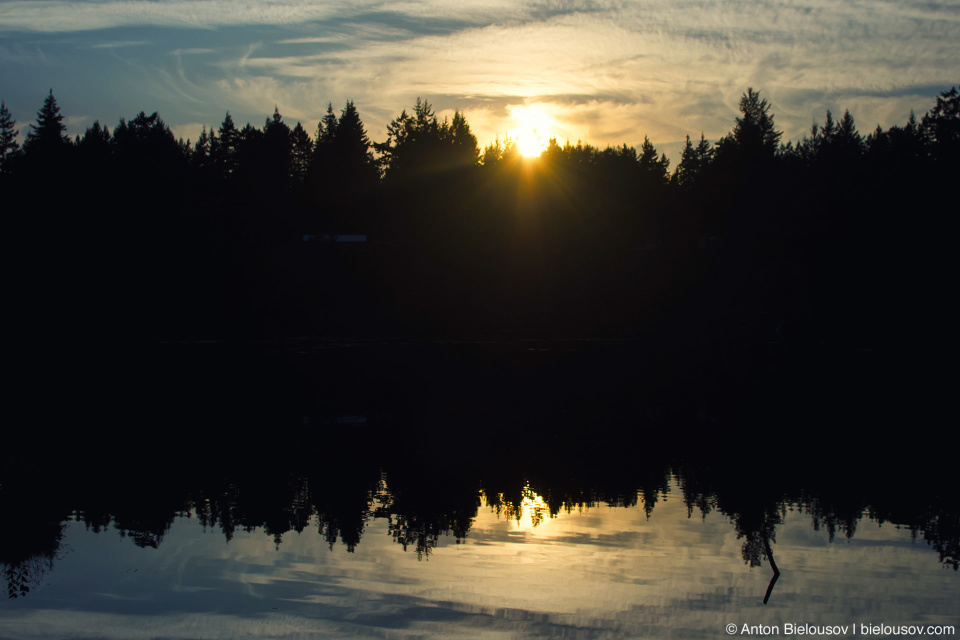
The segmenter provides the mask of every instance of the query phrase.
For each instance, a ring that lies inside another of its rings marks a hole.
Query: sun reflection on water
[[[513,521],[513,530],[529,532],[547,525],[555,519],[558,514],[553,512],[544,497],[537,493],[526,483],[522,488],[519,502],[514,502],[506,498],[503,493],[499,493],[492,499],[481,491],[481,503],[484,507],[488,507],[497,514],[498,519]]]

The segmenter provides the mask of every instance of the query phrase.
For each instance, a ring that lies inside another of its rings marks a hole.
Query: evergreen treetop
[[[757,160],[772,157],[777,153],[782,132],[776,130],[768,101],[760,98],[760,94],[751,87],[742,96],[739,102],[740,116],[736,117],[733,131],[718,142],[720,152],[725,154],[732,152],[745,160]]]
[[[42,106],[37,113],[37,123],[30,125],[31,131],[27,136],[24,147],[25,152],[29,154],[38,152],[42,153],[62,148],[69,144],[69,139],[66,135],[66,127],[63,123],[63,116],[51,89]]]
[[[15,121],[3,102],[0,102],[0,172],[6,171],[7,162],[19,152],[19,144],[17,140],[19,130],[15,129]]]

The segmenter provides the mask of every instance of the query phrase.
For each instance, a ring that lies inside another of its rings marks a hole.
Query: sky
[[[0,0],[0,95],[24,136],[51,88],[73,136],[98,120],[112,129],[120,119],[156,111],[178,136],[195,140],[202,126],[218,127],[228,110],[238,124],[261,126],[276,107],[289,125],[302,122],[312,136],[329,103],[339,112],[348,100],[354,101],[372,141],[385,141],[387,124],[423,97],[442,118],[462,110],[482,147],[499,137],[520,135],[519,127],[537,127],[539,135],[600,146],[640,145],[646,137],[675,160],[686,136],[714,141],[732,129],[739,99],[750,86],[771,102],[776,124],[787,140],[799,140],[830,109],[838,116],[848,109],[862,132],[906,122],[910,112],[926,113],[940,93],[960,83],[960,0]]]

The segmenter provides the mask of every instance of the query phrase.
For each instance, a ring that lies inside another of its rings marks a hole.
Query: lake
[[[0,638],[715,638],[730,635],[953,636],[960,621],[960,512],[950,459],[957,436],[930,419],[930,399],[939,393],[922,375],[890,376],[907,365],[902,356],[868,353],[832,355],[826,368],[821,353],[749,352],[702,347],[662,349],[634,342],[360,343],[309,341],[255,346],[163,345],[117,361],[110,379],[81,377],[81,359],[59,370],[36,403],[56,392],[59,410],[39,413],[12,437],[0,486],[0,558],[8,597],[0,603]]]

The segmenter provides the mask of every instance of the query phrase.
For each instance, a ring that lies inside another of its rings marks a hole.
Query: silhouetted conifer
[[[463,115],[456,111],[453,124],[446,120],[441,124],[429,102],[417,98],[412,116],[404,111],[387,126],[388,138],[386,142],[373,145],[381,155],[380,160],[388,182],[402,183],[414,178],[418,179],[443,173],[458,167],[475,165],[479,154],[475,139]]]
[[[300,184],[306,179],[309,169],[310,163],[313,153],[313,143],[308,134],[299,121],[291,132],[292,151],[291,166],[291,177],[296,184]]]
[[[688,135],[686,139],[685,146],[682,152],[681,159],[674,173],[673,179],[676,184],[683,189],[691,189],[702,176],[713,157],[713,148],[701,132],[701,138],[696,147],[694,147]]]
[[[191,162],[194,167],[201,170],[207,168],[210,162],[211,148],[211,139],[208,133],[205,124],[194,145],[191,157]]]
[[[415,108],[418,118],[411,118],[405,110],[387,126],[387,140],[382,143],[375,143],[375,148],[380,155],[380,163],[383,174],[393,179],[398,174],[403,172],[409,162],[404,156],[409,153],[409,149],[416,141],[416,134],[419,129],[423,129],[429,121],[427,114],[433,116],[429,103],[422,103],[418,96]],[[423,122],[418,127],[418,121]]]
[[[837,127],[832,115],[832,112],[828,109],[826,112],[824,124],[820,129],[820,137],[828,145],[832,143],[837,131]]]
[[[337,131],[337,126],[338,118],[332,107],[332,103],[328,103],[326,112],[319,122],[317,130],[312,161],[313,170],[318,171],[322,171],[331,165],[333,161],[334,151],[333,146]]]
[[[377,172],[372,150],[372,146],[353,101],[348,101],[342,111],[337,123],[334,139],[335,154],[339,165],[347,173],[343,177],[357,188],[371,188],[377,177]]]
[[[70,140],[65,134],[66,128],[63,122],[63,117],[51,89],[42,106],[38,112],[36,124],[30,124],[31,131],[27,136],[24,145],[25,154],[42,155],[59,152],[70,144]]]
[[[638,160],[641,171],[649,186],[662,187],[667,184],[669,175],[669,160],[664,153],[658,157],[656,149],[647,136],[645,137]]]
[[[862,137],[857,130],[852,116],[847,109],[838,127],[837,136],[842,143],[859,147],[862,142]]]
[[[219,177],[224,178],[231,176],[235,171],[237,164],[237,148],[239,135],[231,115],[227,112],[216,137],[211,133],[211,153],[212,163]]]
[[[10,163],[19,152],[20,148],[17,138],[19,132],[15,127],[16,122],[12,117],[4,103],[0,102],[0,173],[4,172],[8,172]]]
[[[487,145],[484,149],[480,157],[480,164],[486,167],[492,167],[497,166],[502,162],[508,160],[518,161],[521,156],[514,141],[508,137],[501,142],[498,135],[495,140]],[[549,144],[557,146],[556,139],[551,139]]]
[[[920,127],[926,142],[930,148],[933,155],[939,161],[949,161],[956,164],[960,155],[960,92],[956,86],[942,93],[936,100],[936,105],[922,118]]]
[[[110,131],[96,120],[85,132],[82,137],[78,136],[75,143],[77,154],[78,169],[83,175],[85,181],[94,179],[112,171],[111,160],[113,153]]]
[[[759,93],[749,87],[747,92],[741,97],[739,104],[741,115],[736,117],[734,130],[718,142],[718,153],[728,157],[737,158],[742,162],[755,162],[770,158],[776,154],[782,133],[775,129],[773,116],[770,112],[770,105],[766,99],[761,99]]]
[[[86,130],[83,137],[78,137],[76,144],[79,149],[96,153],[101,153],[109,150],[111,141],[111,136],[108,128],[101,125],[98,120]]]
[[[316,140],[314,144],[310,167],[310,177],[311,189],[314,199],[319,202],[329,197],[329,193],[336,183],[336,177],[334,173],[337,164],[335,141],[337,134],[338,118],[332,107],[332,103],[328,103],[327,111],[318,124]]]
[[[378,188],[379,171],[372,153],[372,145],[368,137],[358,111],[353,101],[347,101],[338,118],[330,103],[319,124],[310,164],[307,190],[316,207],[320,210],[321,218],[311,225],[310,230],[316,230],[316,224],[320,224],[328,231],[355,233],[366,225],[361,219],[369,207],[373,193]]]
[[[263,145],[258,160],[261,165],[262,178],[267,179],[273,189],[286,189],[290,183],[290,178],[293,172],[293,145],[291,131],[288,125],[282,121],[282,117],[276,106],[273,116],[266,120],[263,130]]]
[[[457,109],[448,129],[450,141],[453,146],[452,156],[455,166],[473,166],[478,163],[479,151],[477,140],[463,114]]]

